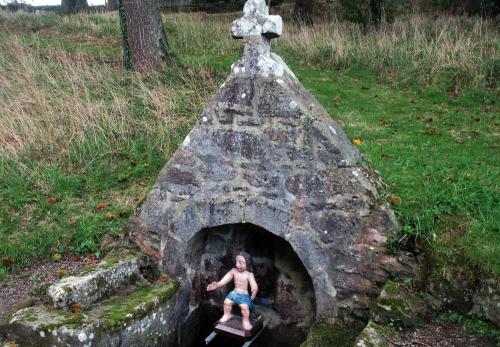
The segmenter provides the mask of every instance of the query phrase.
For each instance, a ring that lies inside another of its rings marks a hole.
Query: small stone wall
[[[0,336],[16,342],[17,346],[78,346],[82,347],[101,346],[171,346],[177,342],[177,322],[181,319],[176,315],[180,310],[176,307],[179,283],[172,281],[149,283],[138,270],[143,264],[140,258],[126,251],[124,257],[110,256],[100,264],[81,273],[69,276],[51,286],[51,294],[57,293],[56,298],[60,297],[58,289],[67,289],[69,295],[74,288],[76,295],[67,297],[64,301],[55,300],[56,306],[40,304],[22,309],[14,313],[4,322],[0,322]],[[106,288],[95,286],[96,278],[100,279]],[[64,302],[69,306],[59,307]],[[81,300],[83,304],[73,300]]]

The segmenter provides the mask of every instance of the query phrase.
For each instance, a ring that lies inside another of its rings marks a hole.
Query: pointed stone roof
[[[182,280],[187,303],[193,274],[185,257],[189,250],[189,242],[201,229],[230,224],[250,223],[265,229],[287,241],[304,265],[312,281],[316,298],[316,318],[341,323],[366,319],[369,305],[391,272],[403,269],[398,261],[384,253],[384,244],[388,235],[397,229],[395,218],[387,204],[380,200],[378,190],[383,185],[380,177],[366,162],[338,124],[302,85],[281,58],[270,51],[270,39],[282,35],[282,22],[280,16],[270,16],[264,0],[247,0],[243,17],[232,23],[232,37],[243,39],[245,46],[244,56],[233,65],[231,74],[201,114],[198,122],[160,173],[156,184],[130,225],[134,239],[143,251],[156,258],[162,271]]]

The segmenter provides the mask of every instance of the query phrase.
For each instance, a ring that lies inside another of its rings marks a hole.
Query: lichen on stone
[[[384,287],[376,301],[372,311],[373,319],[376,322],[381,324],[392,323],[404,327],[413,327],[421,325],[424,321],[423,319],[427,310],[425,302],[414,293],[392,281],[388,281]]]
[[[352,332],[348,331],[348,329],[339,327],[328,323],[323,321],[319,321],[314,324],[311,328],[308,335],[307,340],[300,345],[300,347],[325,347],[329,346],[342,347],[351,347],[353,341]]]
[[[390,336],[394,336],[395,332],[391,328],[384,326],[379,325],[373,322],[374,321],[369,321],[367,325],[363,331],[358,335],[354,344],[355,347],[390,347],[391,345],[387,337]]]
[[[40,331],[49,331],[63,326],[67,328],[75,327],[85,322],[85,316],[81,313],[74,313],[64,310],[54,310],[46,308],[42,306],[38,306],[36,307],[30,307],[19,311],[12,315],[9,321],[10,324],[20,323],[24,323]]]

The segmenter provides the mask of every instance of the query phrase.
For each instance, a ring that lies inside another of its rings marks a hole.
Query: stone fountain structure
[[[384,246],[389,235],[399,229],[393,213],[381,196],[383,182],[340,127],[311,94],[306,91],[294,74],[279,56],[271,52],[271,39],[282,36],[282,17],[269,15],[265,0],[248,0],[244,7],[244,16],[232,23],[231,36],[244,42],[244,54],[232,67],[230,75],[201,114],[198,122],[160,173],[157,182],[140,209],[129,222],[127,228],[135,244],[151,263],[177,283],[168,288],[168,296],[162,294],[166,289],[156,288],[159,294],[150,298],[150,303],[118,320],[102,322],[99,317],[99,300],[113,294],[111,280],[102,295],[94,295],[97,299],[84,301],[96,317],[94,323],[86,321],[67,327],[69,318],[54,319],[50,329],[26,321],[40,316],[43,308],[14,314],[7,328],[26,331],[50,345],[120,346],[133,341],[132,345],[194,346],[220,315],[223,299],[230,287],[211,295],[205,292],[206,285],[219,278],[232,267],[235,251],[245,249],[254,255],[253,269],[260,287],[257,310],[270,320],[262,346],[299,345],[314,322],[323,321],[355,331],[361,330],[369,317],[369,308],[387,279],[394,275],[408,270],[396,257],[387,255]],[[75,304],[69,293],[84,293],[86,289],[67,283],[51,290],[59,295],[52,299],[60,310]],[[141,278],[139,265],[120,277],[122,287],[129,277]],[[111,324],[113,337],[105,338],[98,324]],[[92,290],[96,290],[99,281],[94,279]]]
[[[281,36],[283,27],[281,17],[269,15],[265,0],[248,0],[244,7],[244,16],[232,23],[231,32],[234,39],[244,39],[244,54],[232,67],[231,74],[202,113],[198,122],[160,174],[157,183],[129,227],[142,251],[156,259],[162,271],[181,280],[180,304],[189,320],[193,314],[195,325],[200,323],[199,308],[212,304],[221,306],[223,292],[215,299],[203,293],[207,283],[218,278],[231,267],[234,251],[244,248],[258,254],[257,280],[263,282],[279,322],[291,322],[306,329],[312,321],[321,320],[343,325],[355,323],[362,326],[367,318],[370,304],[392,272],[401,270],[401,263],[384,252],[386,238],[398,228],[392,211],[380,197],[381,179],[365,160],[340,127],[311,94],[306,91],[294,74],[279,56],[271,52],[271,39]]]

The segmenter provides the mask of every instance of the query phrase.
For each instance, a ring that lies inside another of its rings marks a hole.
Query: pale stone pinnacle
[[[259,36],[261,35],[269,39],[281,36],[283,26],[281,17],[277,15],[269,15],[269,10],[265,0],[248,0],[244,6],[244,16],[241,18],[233,22],[231,28],[231,33],[233,38],[240,39],[252,36]]]
[[[272,38],[276,38],[282,35],[283,25],[281,16],[275,15],[269,15],[269,9],[264,0],[247,0],[243,10],[244,14],[243,17],[234,21],[231,26],[231,33],[233,38],[239,39],[243,39],[245,45],[243,57],[233,65],[233,74],[243,74],[248,76],[259,75],[266,77],[273,75],[279,77],[283,76],[284,71],[289,70],[279,57],[275,57],[271,52],[270,42]],[[289,74],[293,77],[293,72]]]

